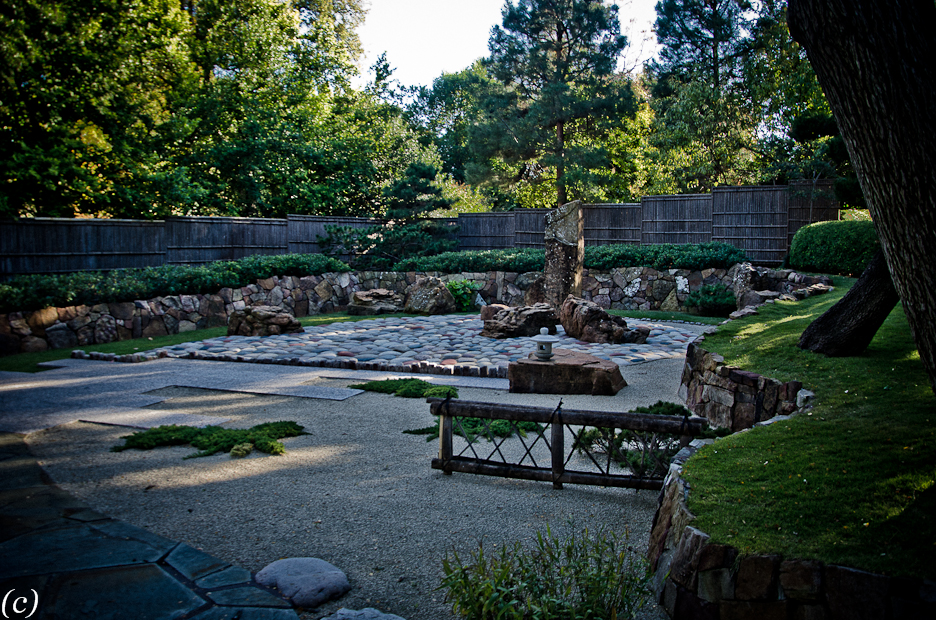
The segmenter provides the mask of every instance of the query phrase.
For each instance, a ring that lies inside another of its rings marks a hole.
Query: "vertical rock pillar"
[[[584,214],[581,201],[576,200],[549,211],[546,217],[545,240],[545,295],[547,303],[558,309],[568,295],[581,296],[582,275],[584,252]]]

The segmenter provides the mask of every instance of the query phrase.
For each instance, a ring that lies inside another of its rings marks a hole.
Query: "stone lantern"
[[[548,334],[549,330],[545,327],[541,327],[539,335],[531,337],[537,344],[535,356],[538,361],[547,362],[554,356],[552,349],[553,344],[559,342],[559,338]]]

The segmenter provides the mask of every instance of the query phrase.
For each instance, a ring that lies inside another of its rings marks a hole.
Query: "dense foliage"
[[[367,13],[362,0],[194,0],[180,4],[155,0],[2,0],[0,51],[0,216],[81,216],[156,218],[174,215],[284,216],[288,213],[385,217],[394,207],[388,192],[413,164],[439,167],[446,199],[462,198],[470,211],[552,206],[558,201],[631,202],[643,195],[706,191],[721,183],[784,183],[791,178],[836,178],[840,198],[859,206],[863,200],[828,106],[803,50],[789,37],[785,1],[666,0],[657,4],[658,56],[644,68],[618,66],[627,42],[621,34],[616,6],[601,2],[520,0],[504,4],[502,23],[491,30],[489,56],[420,88],[398,84],[386,55],[375,61],[368,84],[352,88],[361,49],[355,30]],[[396,232],[404,245],[422,237]]]
[[[543,271],[545,263],[545,252],[540,249],[508,249],[454,252],[448,252],[429,257],[405,259],[394,266],[393,270],[401,272],[412,271],[432,271],[446,273],[482,272],[491,271],[510,271],[514,272]]]
[[[650,576],[645,562],[628,544],[627,536],[606,528],[576,530],[574,524],[569,524],[570,533],[560,537],[547,528],[545,532],[538,532],[534,544],[528,547],[518,542],[487,554],[482,543],[466,562],[455,552],[444,557],[442,586],[457,615],[475,620],[631,620],[650,600]]]
[[[689,294],[684,303],[685,307],[696,309],[701,316],[722,317],[728,317],[730,313],[737,309],[737,304],[734,293],[723,285],[714,284],[712,285],[704,285],[700,289]]]
[[[791,267],[802,270],[845,275],[858,275],[863,271],[873,256],[880,248],[880,243],[872,221],[832,221],[822,222],[801,228],[795,235],[791,244],[789,263]]]
[[[317,254],[293,255],[253,256],[231,261],[219,261],[199,266],[173,265],[107,272],[80,272],[60,274],[18,276],[0,285],[0,312],[35,310],[47,307],[59,307],[139,300],[162,296],[184,294],[213,294],[223,287],[240,287],[255,283],[259,279],[285,275],[302,276],[348,271],[349,267],[340,261]]]

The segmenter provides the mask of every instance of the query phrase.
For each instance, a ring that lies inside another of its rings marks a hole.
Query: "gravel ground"
[[[223,455],[183,460],[194,449],[179,447],[111,452],[128,428],[76,422],[27,435],[29,446],[47,472],[62,487],[108,515],[193,546],[255,572],[279,558],[312,556],[329,561],[346,572],[354,589],[343,598],[301,616],[310,620],[322,618],[341,608],[375,607],[411,620],[446,620],[454,618],[439,587],[442,557],[453,549],[465,558],[482,540],[487,549],[531,539],[548,525],[559,534],[574,527],[607,525],[619,532],[629,531],[631,545],[644,552],[657,499],[657,492],[569,485],[556,491],[549,484],[460,474],[446,476],[428,466],[438,450],[437,442],[400,431],[428,426],[434,422],[426,402],[367,392],[341,402],[173,387],[149,393],[169,399],[147,408],[230,418],[229,427],[247,427],[267,421],[295,420],[311,434],[283,440],[288,453],[278,458],[256,453],[242,460]],[[565,409],[624,411],[662,399],[675,401],[682,360],[663,360],[625,368],[628,386],[615,397],[563,396]],[[460,399],[555,407],[558,396],[510,394],[499,390],[460,388]],[[345,387],[353,380],[322,378],[312,381],[318,386]],[[665,617],[657,607],[643,614],[648,620]]]

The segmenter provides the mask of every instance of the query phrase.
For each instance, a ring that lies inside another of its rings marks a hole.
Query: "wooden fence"
[[[377,219],[291,215],[286,219],[211,217],[171,217],[164,221],[151,221],[35,218],[0,224],[0,275],[112,269],[228,260],[256,254],[319,253],[318,239],[329,225],[359,228],[381,223]],[[612,243],[639,244],[726,242],[743,249],[755,264],[776,264],[782,260],[797,229],[809,223],[838,218],[830,181],[805,182],[782,186],[717,187],[710,195],[645,196],[639,204],[585,204],[585,243],[592,246]],[[543,248],[546,209],[530,209],[504,213],[467,214],[446,221],[458,227],[459,250],[518,248]]]

